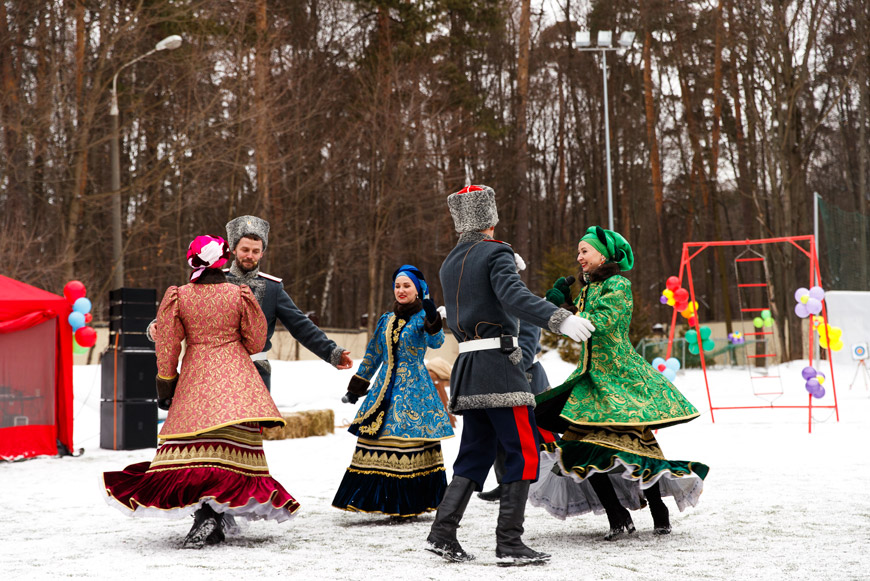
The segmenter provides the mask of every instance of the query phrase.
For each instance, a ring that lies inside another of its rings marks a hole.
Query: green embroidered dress
[[[632,305],[631,284],[626,278],[602,268],[591,276],[591,281],[582,288],[575,302],[579,313],[597,327],[589,340],[582,345],[578,367],[564,383],[536,397],[536,419],[539,427],[564,434],[554,443],[545,445],[541,463],[541,478],[530,489],[530,501],[560,518],[592,511],[599,513],[604,511],[587,478],[597,472],[608,473],[623,507],[638,510],[643,504],[642,491],[659,482],[662,496],[672,496],[682,512],[687,505],[695,506],[709,467],[698,462],[666,460],[651,430],[689,421],[699,416],[698,410],[661,374],[652,368],[634,349],[628,336]]]

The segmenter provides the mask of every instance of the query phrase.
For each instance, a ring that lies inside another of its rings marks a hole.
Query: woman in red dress
[[[226,242],[220,237],[198,236],[191,244],[186,257],[193,271],[188,285],[168,288],[159,309],[154,332],[158,370],[157,385],[159,405],[169,413],[159,435],[160,444],[153,460],[128,466],[124,471],[103,473],[107,501],[130,516],[167,516],[177,518],[194,514],[194,524],[183,543],[183,548],[196,548],[224,541],[224,532],[234,524],[233,518],[289,520],[299,508],[297,501],[270,475],[263,450],[261,428],[285,424],[249,356],[262,350],[266,340],[267,322],[250,288],[227,283],[221,268],[230,255]],[[187,345],[179,374],[177,368],[184,339]]]

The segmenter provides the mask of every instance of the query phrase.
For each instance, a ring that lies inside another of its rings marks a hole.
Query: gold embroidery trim
[[[405,324],[404,319],[398,319],[395,314],[391,314],[384,334],[388,337],[387,352],[387,366],[384,383],[383,382],[377,399],[373,405],[362,415],[352,421],[352,424],[359,424],[371,416],[380,405],[393,374],[394,362],[392,344],[390,341],[397,342],[402,328]],[[372,435],[376,433],[380,427],[383,421],[383,412],[382,412],[370,428],[361,427],[360,431],[367,434]]]

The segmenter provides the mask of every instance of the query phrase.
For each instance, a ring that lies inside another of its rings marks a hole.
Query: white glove
[[[525,262],[522,257],[518,254],[514,252],[515,262],[519,273],[519,271],[521,271],[525,270],[527,266]]]
[[[588,340],[595,329],[594,325],[587,319],[573,315],[564,320],[559,328],[559,332],[564,335],[575,341],[580,342]]]
[[[442,305],[437,308],[436,311],[441,315],[442,319],[446,320],[447,316],[447,314],[446,307]]]

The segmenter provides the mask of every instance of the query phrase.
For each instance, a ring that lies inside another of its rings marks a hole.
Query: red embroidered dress
[[[249,287],[224,284],[192,284],[168,289],[160,306],[154,335],[159,375],[165,378],[175,377],[183,339],[187,342],[178,382],[167,418],[159,435],[161,444],[153,461],[134,464],[122,471],[103,473],[104,483],[110,503],[132,516],[154,513],[175,517],[191,514],[207,501],[216,512],[252,519],[288,520],[300,505],[270,474],[263,451],[260,425],[284,424],[249,355],[261,351],[266,340],[266,320]]]

